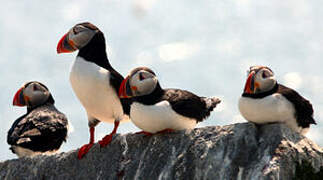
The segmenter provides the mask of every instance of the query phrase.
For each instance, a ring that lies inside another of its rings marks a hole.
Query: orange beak
[[[57,51],[58,55],[60,53],[69,53],[74,51],[78,49],[77,48],[72,40],[69,40],[68,35],[70,33],[66,33],[60,40],[58,43],[57,47]]]
[[[127,76],[122,82],[119,89],[119,98],[131,98],[133,95],[132,91],[130,87],[129,80],[129,76]],[[131,88],[134,89],[135,89],[135,87]]]
[[[246,82],[244,90],[244,93],[249,94],[253,94],[255,91],[255,86],[254,79],[255,73],[253,70],[249,75]]]
[[[25,98],[23,92],[23,87],[19,89],[15,94],[13,101],[13,105],[16,106],[25,106],[26,104]]]

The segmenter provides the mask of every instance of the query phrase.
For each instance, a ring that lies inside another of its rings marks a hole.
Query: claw
[[[135,133],[136,134],[142,134],[146,136],[152,136],[154,134],[149,132],[144,131],[140,131]]]
[[[116,132],[120,122],[119,121],[115,121],[114,124],[114,128],[112,132],[108,135],[107,135],[98,142],[100,145],[100,147],[104,147],[108,145],[112,140],[113,135],[117,133]]]
[[[90,140],[89,144],[86,144],[81,147],[78,152],[78,159],[82,159],[89,151],[93,145],[94,143],[94,131],[95,131],[94,127],[91,127],[90,130]]]
[[[175,131],[176,130],[170,129],[165,129],[156,133],[160,134],[167,133],[171,133]]]
[[[78,159],[82,159],[89,151],[93,145],[93,143],[91,144],[86,144],[81,147],[78,152]]]
[[[101,138],[103,139],[98,142],[100,145],[100,147],[104,147],[108,145],[112,140],[112,136],[114,135],[111,134],[109,135],[108,135],[103,138]]]
[[[152,133],[144,131],[140,131],[135,133],[136,134],[143,134],[145,136],[151,136],[155,134],[159,134],[170,133],[174,132],[176,130],[170,129],[165,129],[160,131],[159,131],[155,133]]]

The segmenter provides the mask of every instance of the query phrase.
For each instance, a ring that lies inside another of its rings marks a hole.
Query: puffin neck
[[[270,90],[265,92],[253,94],[244,93],[243,92],[242,97],[249,97],[257,99],[258,98],[263,98],[267,96],[271,95],[277,92],[279,87],[278,83],[276,81],[275,87]]]
[[[35,109],[41,106],[48,105],[54,105],[55,104],[55,100],[53,98],[51,94],[48,99],[43,103],[38,105],[32,106],[27,106],[27,114],[34,110]]]
[[[133,100],[140,103],[147,105],[151,105],[155,104],[160,101],[160,99],[163,95],[164,94],[164,90],[161,87],[159,83],[160,82],[158,82],[154,91],[148,95],[134,97]]]
[[[27,114],[28,114],[32,111],[38,108],[38,107],[45,106],[49,106],[53,105],[53,104],[47,101],[47,102],[44,103],[36,106],[33,106],[27,107]]]
[[[102,32],[97,32],[99,33],[95,34],[88,44],[80,49],[77,56],[79,56],[83,58],[87,61],[93,62],[94,63],[101,67],[110,70],[108,69],[112,69],[112,68],[109,62],[106,51],[106,47],[105,40],[104,36]]]

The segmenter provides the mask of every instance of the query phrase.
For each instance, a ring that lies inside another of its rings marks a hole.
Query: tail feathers
[[[204,100],[206,104],[206,108],[210,111],[212,111],[221,101],[220,99],[216,97],[211,97],[213,98],[204,98]]]
[[[313,118],[312,116],[310,119],[310,123],[309,121],[310,124],[315,124],[316,125],[317,124]]]

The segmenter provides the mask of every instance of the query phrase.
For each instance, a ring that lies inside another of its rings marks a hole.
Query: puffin
[[[73,63],[70,74],[70,82],[73,90],[79,100],[86,111],[87,115],[90,134],[90,139],[89,143],[82,146],[78,152],[78,159],[82,159],[94,144],[94,136],[95,126],[100,122],[114,123],[114,127],[112,132],[99,141],[100,147],[106,147],[112,140],[113,135],[116,134],[120,121],[130,121],[127,113],[129,110],[128,100],[121,100],[118,96],[118,91],[122,81],[124,80],[123,76],[114,69],[109,62],[107,54],[104,34],[94,25],[88,22],[85,22],[74,25],[60,40],[57,46],[57,53],[69,53],[78,50],[78,53]]]
[[[242,96],[240,97],[238,105],[241,115],[248,121],[258,124],[275,123],[277,122],[284,123],[293,130],[303,135],[307,133],[311,124],[317,124],[313,118],[313,108],[311,103],[294,90],[278,83],[273,72],[269,67],[263,66],[251,66],[248,71],[248,75]]]
[[[56,109],[54,105],[55,102],[47,87],[42,83],[35,81],[30,81],[32,82],[25,83],[16,93],[13,100],[13,106],[27,106],[27,113],[15,120],[7,135],[7,142],[11,147],[9,149],[19,157],[23,157],[27,156],[30,157],[39,154],[52,154],[58,151],[60,147],[66,140],[68,129],[68,121],[65,115]]]
[[[119,90],[119,98],[132,98],[130,105],[130,119],[136,126],[142,130],[140,133],[148,135],[159,133],[169,132],[177,130],[192,129],[200,122],[207,118],[213,110],[221,101],[219,98],[214,97],[212,98],[200,97],[188,91],[179,89],[163,89],[160,85],[155,73],[150,69],[146,67],[138,67],[131,71],[129,75],[123,80]]]

